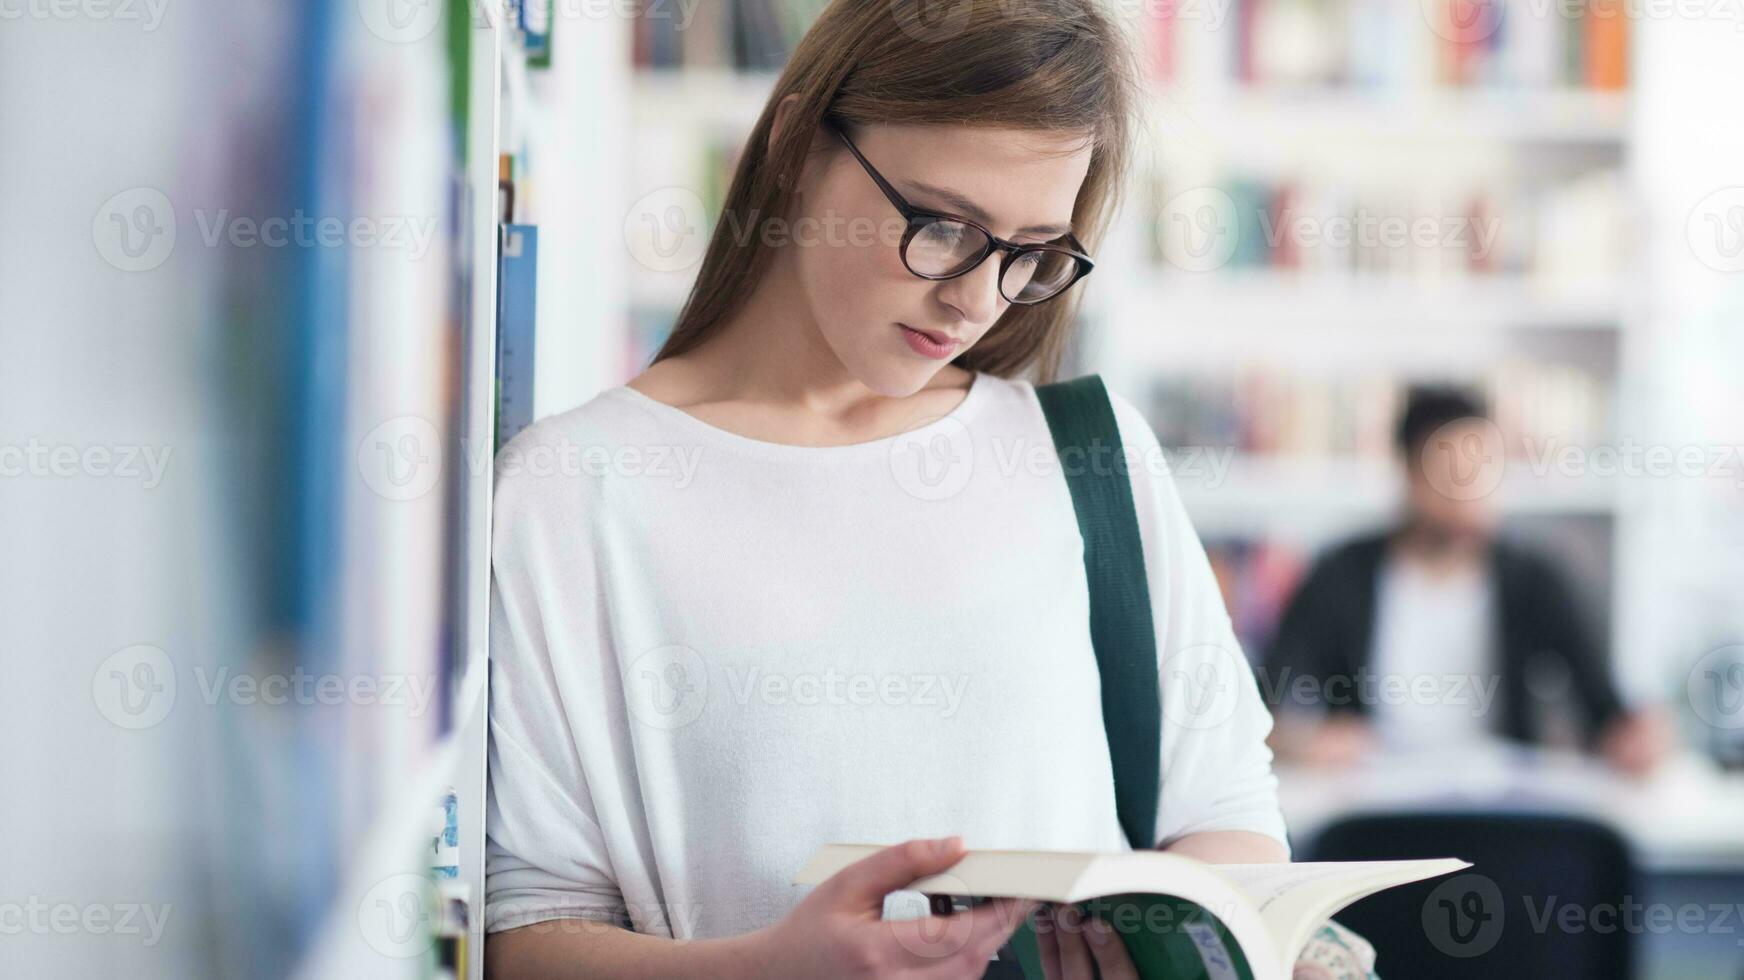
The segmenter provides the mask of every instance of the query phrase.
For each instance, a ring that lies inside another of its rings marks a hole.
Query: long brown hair
[[[671,333],[652,361],[684,353],[701,344],[746,302],[774,253],[763,235],[743,235],[762,221],[789,217],[794,181],[781,176],[800,174],[820,124],[828,116],[855,130],[871,123],[950,124],[1085,133],[1094,150],[1072,214],[1075,234],[1093,256],[1117,207],[1129,160],[1139,82],[1130,39],[1097,0],[889,0],[834,0],[799,42],[745,144],[699,273]],[[1032,367],[1038,384],[1056,378],[1083,290],[1081,285],[1052,301],[1032,306],[1012,305],[981,341],[953,361],[964,368],[1009,378]],[[793,93],[800,97],[774,146],[769,139],[777,105]],[[926,8],[949,8],[928,17]]]

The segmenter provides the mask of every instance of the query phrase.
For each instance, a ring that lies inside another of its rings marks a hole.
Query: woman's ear
[[[780,142],[780,138],[791,122],[800,100],[798,93],[793,93],[784,97],[778,105],[772,123],[765,152],[772,155],[775,148]]]
[[[788,132],[788,127],[795,124],[800,103],[800,96],[796,93],[785,96],[778,104],[771,125],[766,152],[770,159],[775,159],[776,148],[781,144],[782,134]],[[794,189],[796,194],[803,174],[781,172],[777,174],[778,185],[786,189]],[[812,144],[802,161],[801,169],[809,167],[810,149],[815,149],[819,137],[815,131],[812,135]]]

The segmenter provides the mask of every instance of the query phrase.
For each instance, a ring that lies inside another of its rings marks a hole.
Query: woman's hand
[[[1294,967],[1293,980],[1369,980],[1374,977],[1375,951],[1366,940],[1335,922],[1327,921],[1304,948]]]
[[[1049,905],[1037,914],[1035,930],[1040,960],[1046,980],[1094,980],[1098,975],[1104,980],[1138,980],[1138,972],[1122,941],[1105,920],[1084,914],[1074,906]]]
[[[882,921],[884,897],[890,892],[905,889],[918,878],[948,870],[966,853],[959,837],[934,840],[916,839],[886,848],[844,868],[820,884],[783,919],[752,935],[761,976],[776,978],[835,978],[905,977],[932,980],[980,980],[992,956],[1039,903],[1003,897],[952,915],[893,921]]]
[[[1048,906],[1037,914],[1036,937],[1045,979],[1054,980],[1137,980],[1138,972],[1123,943],[1104,920],[1080,913],[1074,906]],[[1293,980],[1372,980],[1376,953],[1367,941],[1334,922],[1328,921],[1307,945],[1294,966]]]

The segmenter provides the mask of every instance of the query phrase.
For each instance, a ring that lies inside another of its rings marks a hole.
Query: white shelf
[[[1402,499],[1403,485],[1397,467],[1389,460],[1343,458],[1237,456],[1220,477],[1206,461],[1188,461],[1174,477],[1190,516],[1217,531],[1265,526],[1276,518],[1292,518],[1303,515],[1384,515],[1394,511]],[[1614,515],[1619,509],[1616,488],[1611,481],[1595,477],[1577,478],[1533,473],[1527,461],[1510,459],[1495,495],[1496,504],[1504,515]]]
[[[686,129],[703,123],[738,127],[748,133],[772,91],[777,77],[774,73],[721,70],[638,70],[632,76],[632,108],[637,125],[670,125]]]
[[[1123,284],[1133,306],[1181,327],[1254,328],[1270,331],[1456,331],[1546,329],[1608,332],[1619,328],[1627,312],[1628,296],[1611,283],[1585,285],[1544,283],[1527,278],[1477,276],[1439,283],[1354,276],[1300,275],[1274,271],[1188,272],[1148,265],[1144,274],[1130,274]]]
[[[1343,133],[1428,143],[1584,144],[1622,148],[1631,119],[1627,93],[1584,89],[1433,89],[1387,93],[1321,88],[1253,87],[1200,97],[1179,88],[1157,93],[1151,102],[1159,136],[1164,139],[1198,134],[1218,142],[1265,145],[1305,141],[1320,144]]]

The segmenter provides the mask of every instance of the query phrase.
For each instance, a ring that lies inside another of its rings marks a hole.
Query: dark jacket
[[[1499,736],[1530,743],[1543,739],[1539,706],[1527,687],[1528,671],[1546,658],[1560,660],[1570,681],[1568,687],[1588,742],[1623,709],[1609,675],[1607,659],[1591,629],[1585,623],[1567,581],[1549,561],[1517,545],[1496,542],[1489,551],[1498,644],[1491,661],[1500,676],[1489,728]],[[1335,703],[1305,705],[1292,693],[1290,680],[1305,674],[1319,682],[1312,690],[1325,691],[1327,680],[1337,678],[1348,692],[1369,665],[1379,575],[1389,547],[1390,533],[1376,533],[1348,542],[1318,559],[1289,603],[1262,667],[1261,685],[1274,709],[1304,707],[1369,715],[1373,706],[1354,696]]]

